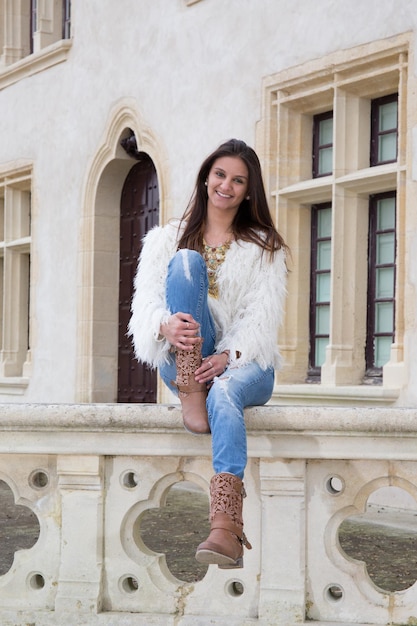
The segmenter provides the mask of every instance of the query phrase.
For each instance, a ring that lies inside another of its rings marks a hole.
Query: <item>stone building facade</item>
[[[369,406],[415,406],[417,366],[416,282],[417,278],[416,150],[415,141],[417,124],[415,43],[417,15],[413,0],[338,3],[330,0],[284,2],[273,0],[126,0],[60,1],[0,0],[0,254],[1,306],[0,402],[102,402],[171,400],[152,372],[135,372],[133,379],[119,377],[132,366],[125,331],[132,277],[142,236],[150,226],[183,214],[201,161],[216,145],[233,136],[246,140],[259,153],[274,219],[292,249],[285,321],[278,337],[286,363],[276,379],[273,403]],[[130,395],[139,380],[146,393],[142,398]]]

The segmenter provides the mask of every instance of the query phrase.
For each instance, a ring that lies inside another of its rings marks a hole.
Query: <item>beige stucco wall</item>
[[[65,61],[9,84],[0,92],[0,172],[5,172],[21,164],[33,164],[32,292],[32,359],[29,385],[17,394],[0,386],[0,401],[57,402],[89,401],[89,386],[95,375],[88,360],[92,339],[89,325],[93,311],[85,290],[94,268],[89,248],[94,240],[94,213],[98,190],[107,210],[117,206],[108,199],[121,185],[129,164],[116,143],[125,126],[132,126],[156,165],[161,188],[161,219],[182,213],[191,192],[195,173],[203,157],[223,140],[235,135],[254,145],[260,142],[256,126],[262,115],[262,80],[267,76],[337,51],[409,31],[417,32],[417,13],[414,0],[352,0],[348,3],[331,0],[298,0],[289,4],[281,0],[202,0],[187,7],[185,0],[97,0],[86,2],[74,0],[72,14],[72,44]],[[413,319],[407,332],[409,347],[416,345]],[[410,348],[407,353],[412,370],[417,371],[417,354]],[[95,400],[113,401],[111,385],[108,397],[98,394]],[[114,173],[105,169],[115,159],[118,164]],[[115,359],[106,361],[111,376]],[[105,375],[96,388],[107,388]],[[412,392],[403,402],[417,402]],[[410,271],[409,280],[415,284],[417,277]],[[114,179],[111,193],[105,191]]]

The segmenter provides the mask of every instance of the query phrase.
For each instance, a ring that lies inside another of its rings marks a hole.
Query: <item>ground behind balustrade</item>
[[[407,517],[406,524],[400,516],[395,516],[391,525],[386,525],[387,513],[381,508],[376,511],[369,522],[360,519],[345,521],[339,530],[339,540],[342,548],[350,557],[366,562],[368,574],[377,586],[387,591],[398,591],[410,587],[417,579],[417,513]],[[209,529],[207,496],[198,488],[188,489],[183,487],[170,490],[164,507],[147,511],[142,517],[141,526],[142,539],[148,548],[160,553],[165,553],[168,567],[177,578],[186,582],[192,582],[204,578],[207,568],[197,563],[194,558],[196,546],[206,538]],[[15,504],[12,492],[4,482],[0,480],[0,575],[5,574],[12,566],[14,553],[18,549],[28,549],[36,543],[39,535],[39,524],[36,516],[29,508]]]

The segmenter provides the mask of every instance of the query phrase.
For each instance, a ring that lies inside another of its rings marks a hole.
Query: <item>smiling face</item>
[[[241,203],[247,194],[249,179],[247,166],[241,158],[237,157],[224,156],[215,160],[211,168],[207,179],[208,211],[213,210],[228,212],[232,219],[237,212]]]

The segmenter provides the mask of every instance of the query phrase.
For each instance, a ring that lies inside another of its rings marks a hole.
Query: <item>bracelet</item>
[[[227,356],[227,366],[229,366],[231,361],[230,358],[230,352],[229,350],[225,350],[220,353],[222,354],[226,354]]]

